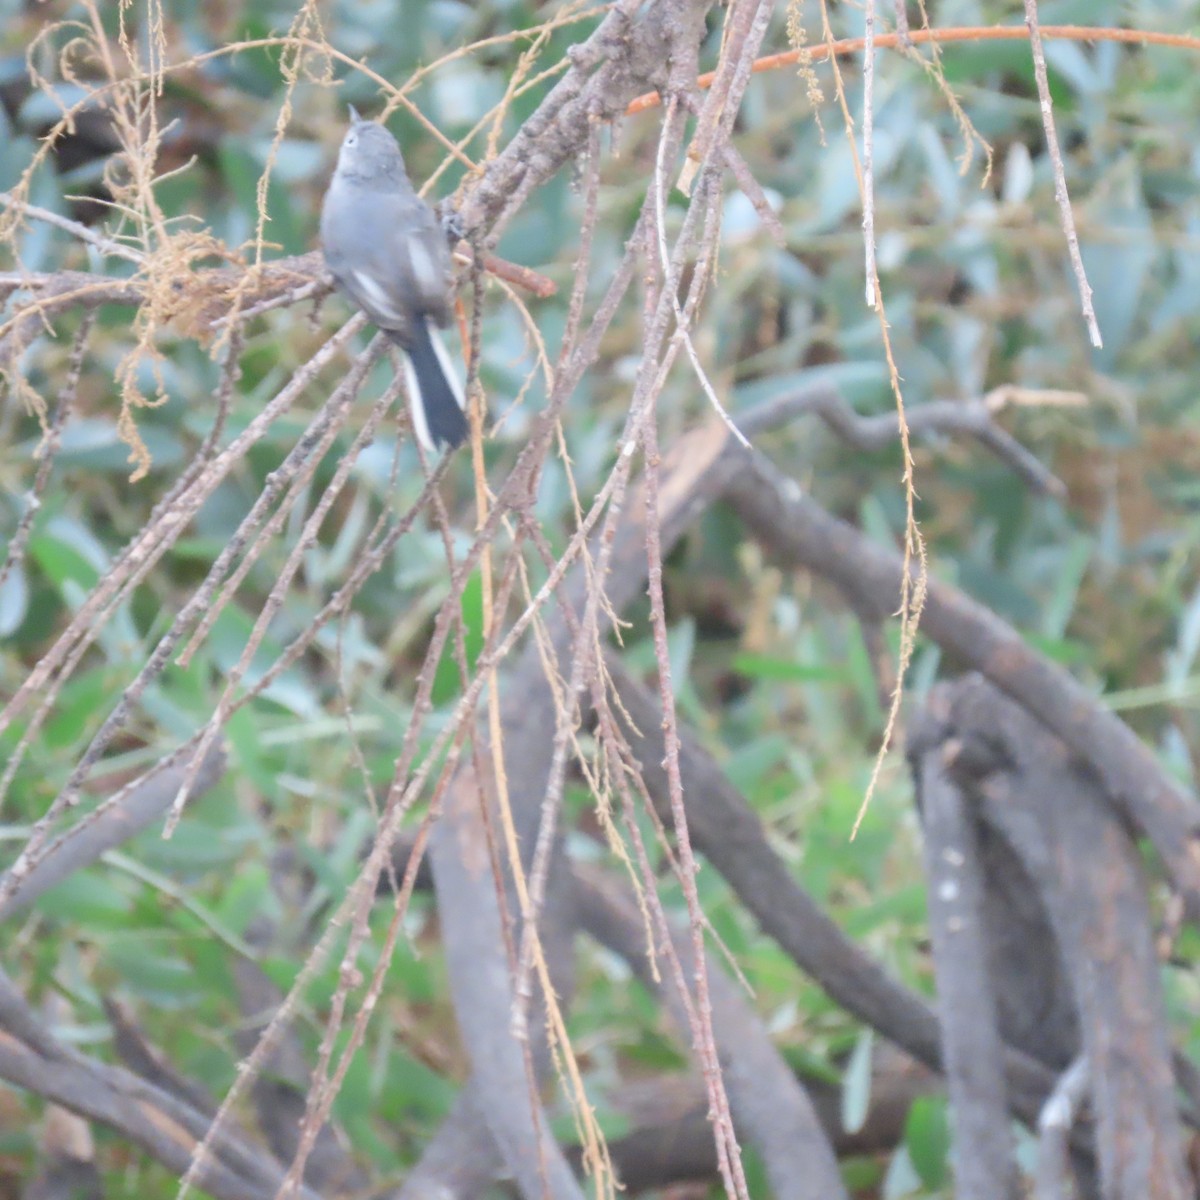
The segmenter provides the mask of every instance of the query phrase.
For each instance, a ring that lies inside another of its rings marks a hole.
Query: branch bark
[[[1040,724],[976,674],[935,688],[910,740],[918,763],[939,755],[953,787],[969,797],[972,824],[1010,847],[1029,890],[1037,893],[1049,921],[1033,952],[1064,964],[1078,1018],[1080,1048],[1066,1047],[1068,1061],[1082,1051],[1095,1121],[1094,1136],[1101,1194],[1116,1200],[1150,1197],[1178,1200],[1190,1195],[1164,1002],[1145,881],[1139,855],[1124,823],[1113,813],[1089,765],[1075,759]],[[993,913],[993,959],[1003,971],[1006,944],[1035,935],[1005,894],[1015,869],[1004,859],[1001,872],[992,865],[987,882]],[[1030,1007],[1041,1007],[1046,997],[1026,996]]]
[[[0,1077],[119,1133],[173,1172],[183,1175],[190,1166],[193,1150],[208,1128],[209,1115],[130,1073],[83,1056],[60,1043],[30,1009],[7,976],[0,971]],[[226,1129],[220,1134],[199,1173],[198,1183],[220,1200],[272,1200],[285,1176],[277,1163],[244,1138]],[[316,1196],[305,1188],[299,1195],[314,1200]]]
[[[984,886],[977,834],[960,790],[948,776],[942,756],[951,749],[938,744],[923,750],[916,763],[922,806],[926,876],[929,888],[929,912],[949,1098],[956,1194],[963,1200],[988,1200],[1000,1194],[1014,1200],[1021,1196],[1006,1108],[1001,1042],[983,922]]]
[[[1033,650],[1013,627],[954,587],[931,578],[922,619],[922,632],[966,665],[975,668],[1059,736],[1074,753],[1094,767],[1114,808],[1150,838],[1171,880],[1181,893],[1190,919],[1200,919],[1200,805],[1165,770],[1138,736],[1059,666]],[[746,453],[726,495],[754,535],[781,564],[807,569],[837,585],[855,609],[884,619],[898,607],[903,566],[900,555],[871,541],[854,527],[827,513],[760,454]]]

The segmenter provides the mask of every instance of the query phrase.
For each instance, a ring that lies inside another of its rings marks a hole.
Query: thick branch
[[[719,871],[769,936],[773,937],[833,1000],[935,1071],[943,1070],[939,1021],[927,1001],[890,977],[879,965],[851,941],[799,885],[769,843],[760,820],[691,731],[680,726],[680,766],[684,780],[689,826],[694,844]],[[621,706],[637,730],[627,730],[630,747],[635,754],[648,791],[663,821],[671,823],[663,759],[660,708],[650,692],[633,678],[615,653],[605,659]],[[1006,1057],[1012,1110],[1029,1122],[1035,1121],[1043,1098],[1053,1084],[1053,1075],[1027,1056],[1011,1050]]]
[[[60,1044],[31,1011],[8,978],[0,972],[0,1078],[118,1132],[170,1170],[181,1175],[189,1169],[194,1149],[210,1123],[208,1114],[121,1069],[85,1057]],[[284,1177],[278,1165],[248,1142],[226,1131],[215,1140],[214,1152],[202,1165],[197,1182],[220,1200],[272,1200]],[[304,1188],[300,1194],[314,1200],[313,1194]]]
[[[149,771],[132,788],[119,793],[69,829],[47,847],[0,905],[0,921],[26,909],[48,890],[93,862],[107,851],[126,842],[161,817],[171,805],[185,779],[189,758],[188,753],[177,750]],[[210,749],[188,794],[189,801],[213,787],[225,769],[225,746],[219,739]],[[0,895],[7,877],[0,874]]]
[[[693,1074],[625,1081],[605,1102],[628,1122],[629,1132],[609,1142],[617,1177],[630,1195],[692,1181],[717,1182],[718,1168],[703,1080]],[[908,1109],[916,1098],[942,1091],[939,1079],[898,1051],[889,1052],[886,1043],[877,1048],[872,1074],[869,1109],[861,1126],[853,1134],[844,1129],[841,1089],[823,1080],[805,1079],[804,1083],[822,1126],[838,1157],[882,1154],[893,1150],[903,1140]]]
[[[932,401],[906,408],[905,416],[912,436],[968,436],[1011,469],[1033,489],[1044,494],[1062,497],[1066,492],[1066,486],[1025,447],[995,421],[996,406],[986,397],[962,401]],[[799,392],[787,392],[764,405],[764,411],[773,405],[811,412],[819,416],[839,438],[858,449],[875,452],[899,440],[899,417],[895,411],[866,417],[856,413],[833,386],[810,386]]]
[[[929,887],[929,916],[936,974],[953,1133],[956,1194],[963,1200],[986,1200],[1003,1194],[1013,1200],[1021,1194],[1013,1154],[1014,1148],[1007,1120],[1001,1041],[983,923],[984,888],[977,832],[960,791],[947,775],[941,745],[924,751],[918,767],[921,792],[926,876]]]
[[[461,211],[466,233],[486,233],[492,241],[535,188],[547,181],[587,143],[589,124],[594,120],[610,121],[620,116],[633,98],[667,79],[675,47],[695,46],[702,35],[704,16],[712,6],[711,0],[664,0],[645,6],[638,0],[620,0],[589,39],[569,52],[573,65],[467,195]]]
[[[1200,920],[1200,805],[1165,772],[1150,749],[1120,719],[1097,703],[1093,695],[1061,668],[1033,650],[1020,634],[995,614],[950,585],[931,579],[920,628],[924,634],[984,675],[1053,730],[1077,755],[1093,765],[1118,809],[1150,838],[1183,896],[1190,918]],[[900,555],[871,541],[854,527],[828,514],[760,454],[747,454],[726,495],[755,535],[781,563],[810,570],[837,585],[857,610],[884,618],[898,608],[903,567]]]
[[[1008,846],[1020,862],[998,861],[987,869],[995,956],[1003,966],[1004,938],[1031,940],[1031,930],[1005,893],[1005,881],[1018,873],[1040,900],[1049,921],[1034,952],[1064,964],[1086,1059],[1102,1195],[1129,1200],[1149,1196],[1178,1200],[1189,1194],[1166,1014],[1142,863],[1125,824],[1114,815],[1088,766],[1070,759],[1063,746],[1036,721],[977,675],[935,688],[912,736],[921,760],[940,754],[954,780],[971,798],[973,820],[996,841]],[[1054,997],[1029,996],[1028,1005],[1048,1006]]]

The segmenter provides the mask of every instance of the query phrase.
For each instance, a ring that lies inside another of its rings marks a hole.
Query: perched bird
[[[436,327],[449,325],[452,313],[451,259],[447,239],[431,207],[415,193],[407,176],[399,144],[388,130],[375,121],[363,120],[351,106],[351,126],[342,143],[336,168],[324,200],[320,228],[324,258],[340,289],[403,350],[415,432],[422,445],[432,452],[442,445],[452,449],[463,442],[468,433],[463,389]]]

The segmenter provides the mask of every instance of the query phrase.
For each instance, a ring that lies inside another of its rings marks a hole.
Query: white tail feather
[[[415,371],[407,354],[401,353],[414,431],[419,442],[429,455],[435,454],[437,449],[430,432],[425,412],[424,402]]]
[[[446,378],[460,410],[466,412],[466,400],[462,385],[457,372],[438,329],[426,317],[426,322],[434,349]]]

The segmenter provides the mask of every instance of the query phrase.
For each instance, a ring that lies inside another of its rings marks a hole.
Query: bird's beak
[[[355,124],[360,123],[362,120],[361,116],[353,105],[348,105],[348,107],[352,123]]]

